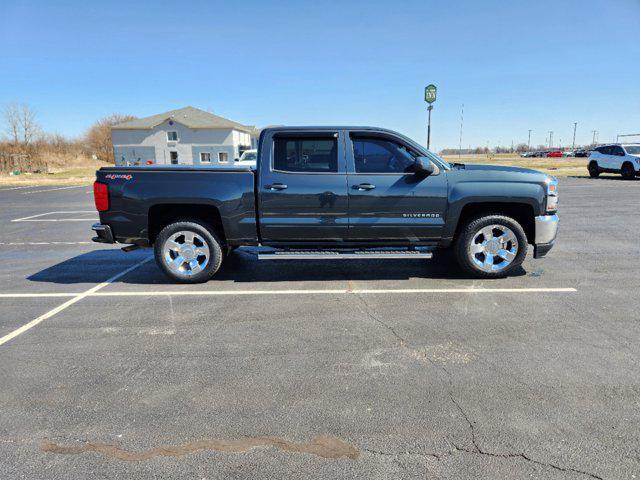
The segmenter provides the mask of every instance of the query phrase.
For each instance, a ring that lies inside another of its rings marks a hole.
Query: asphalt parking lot
[[[445,256],[436,254],[432,261],[257,262],[251,253],[239,251],[230,256],[217,277],[203,285],[174,285],[161,274],[147,249],[124,254],[119,248],[90,243],[90,226],[96,217],[90,187],[39,187],[0,189],[0,478],[59,479],[100,478],[165,478],[206,479],[305,478],[322,479],[453,478],[640,479],[640,316],[637,297],[640,290],[640,182],[607,177],[560,179],[561,228],[557,244],[546,259],[534,261],[530,255],[519,275],[503,280],[482,281],[465,278]]]

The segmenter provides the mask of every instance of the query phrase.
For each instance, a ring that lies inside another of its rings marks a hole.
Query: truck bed
[[[97,181],[108,185],[110,206],[107,211],[100,212],[100,223],[111,225],[116,240],[123,243],[144,244],[158,232],[154,230],[153,220],[156,213],[166,220],[167,214],[185,217],[208,210],[219,212],[211,215],[211,223],[221,222],[229,244],[241,243],[246,244],[257,243],[256,215],[253,171],[247,167],[228,168],[184,165],[158,166],[154,165],[142,167],[104,167],[97,171]]]

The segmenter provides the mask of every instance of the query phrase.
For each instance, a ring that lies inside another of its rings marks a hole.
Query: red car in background
[[[546,157],[551,157],[556,158],[561,157],[563,156],[562,151],[549,151],[551,152],[547,152]]]

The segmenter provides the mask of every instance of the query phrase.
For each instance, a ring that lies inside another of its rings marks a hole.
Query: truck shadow
[[[588,175],[571,175],[567,176],[567,178],[592,180],[593,182],[606,181],[617,181],[627,183],[627,182],[640,181],[640,176],[633,179],[624,179],[621,175],[617,174],[602,174],[596,178],[592,178]]]
[[[220,271],[210,280],[208,284],[235,282],[239,283],[315,281],[320,282],[354,280],[407,280],[413,278],[458,280],[467,280],[474,278],[462,273],[448,252],[435,252],[433,260],[375,260],[303,261],[289,260],[273,261],[258,261],[256,256],[248,251],[240,249],[226,258]],[[125,253],[118,249],[104,249],[85,253],[56,264],[27,277],[28,281],[61,284],[95,284],[100,283],[151,256],[151,250],[146,249]],[[175,284],[164,275],[152,260],[113,282],[126,284],[149,285]],[[513,275],[517,276],[526,275],[526,271],[522,267]]]

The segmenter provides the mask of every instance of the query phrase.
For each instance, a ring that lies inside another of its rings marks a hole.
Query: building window
[[[171,142],[175,142],[178,141],[178,136],[177,131],[167,131],[167,141]]]
[[[218,155],[218,159],[219,163],[228,163],[228,153],[226,152],[219,152]]]
[[[173,164],[178,164],[178,152],[176,151],[171,151],[170,154],[170,163]]]
[[[211,161],[211,157],[210,153],[206,152],[201,152],[200,155],[200,162],[203,163],[210,163]]]

